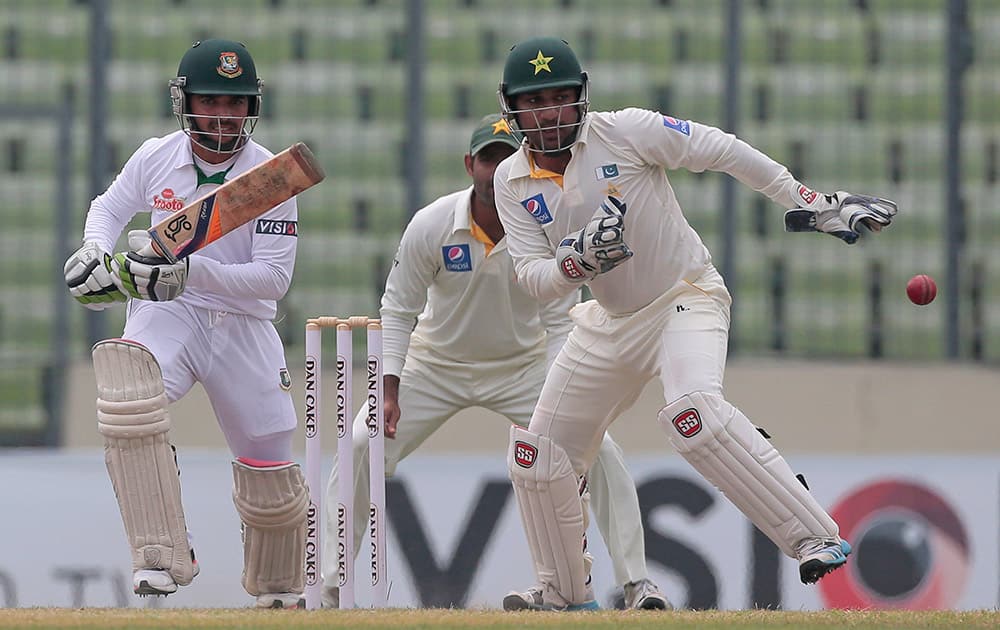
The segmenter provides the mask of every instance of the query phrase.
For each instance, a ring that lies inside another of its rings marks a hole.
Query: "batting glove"
[[[805,232],[814,231],[823,232],[839,238],[850,245],[858,240],[862,226],[872,232],[878,232],[890,224],[898,209],[896,203],[888,199],[839,191],[833,194],[816,193],[800,186],[800,196],[807,201],[812,197],[812,202],[805,207],[788,210],[785,214],[785,229],[789,232]]]
[[[91,310],[99,311],[128,300],[113,281],[110,263],[110,256],[94,241],[86,243],[69,257],[64,265],[64,276],[71,295],[82,305]]]
[[[129,246],[132,251],[116,253],[111,259],[110,265],[114,282],[122,292],[133,298],[154,301],[172,300],[181,295],[185,287],[188,269],[188,258],[172,263],[161,257],[144,255],[150,248],[150,237],[145,230],[134,230],[129,232],[128,238]]]
[[[556,251],[556,258],[560,272],[567,278],[575,282],[584,282],[610,270],[632,257],[633,253],[623,240],[624,226],[623,218],[627,208],[624,202],[610,195],[601,205],[590,222],[580,231],[569,235],[561,241]]]

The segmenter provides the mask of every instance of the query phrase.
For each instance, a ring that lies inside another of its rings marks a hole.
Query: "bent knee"
[[[701,391],[694,391],[683,395],[663,407],[658,414],[658,421],[673,446],[680,452],[686,452],[703,445],[707,442],[716,440],[725,432],[728,425],[738,411],[719,394]]]
[[[507,463],[511,479],[516,484],[546,484],[557,479],[570,476],[579,477],[583,473],[576,473],[565,450],[549,438],[512,425],[510,432],[510,442]]]

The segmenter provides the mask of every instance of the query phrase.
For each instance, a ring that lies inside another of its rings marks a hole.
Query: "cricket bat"
[[[213,191],[182,208],[149,229],[151,251],[139,252],[148,256],[160,256],[173,263],[197,251],[323,180],[326,174],[305,143],[298,142],[264,162],[226,182]]]

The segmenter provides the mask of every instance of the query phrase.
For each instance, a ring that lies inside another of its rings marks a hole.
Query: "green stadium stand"
[[[214,28],[201,2],[181,0],[111,0],[110,129],[114,169],[147,137],[175,130],[165,87],[181,53],[192,41],[211,34],[242,39],[253,52],[265,84],[264,118],[255,137],[275,151],[303,139],[323,161],[330,180],[300,198],[299,260],[292,289],[283,301],[280,328],[297,358],[303,317],[318,314],[374,314],[399,235],[418,204],[468,184],[461,160],[473,121],[497,108],[495,92],[507,47],[523,37],[542,33],[562,35],[577,49],[591,77],[593,108],[646,107],[721,126],[725,93],[725,2],[718,0],[645,0],[625,4],[594,0],[425,0],[425,200],[405,198],[406,116],[414,95],[407,79],[407,17],[402,3],[385,0],[219,0],[211,13],[241,15]],[[851,358],[871,354],[871,295],[880,291],[882,354],[896,359],[937,359],[943,357],[944,308],[913,309],[901,290],[912,273],[943,274],[946,15],[939,0],[751,0],[743,3],[740,136],[786,164],[813,187],[879,193],[900,201],[901,219],[887,233],[848,249],[834,239],[782,233],[780,208],[740,188],[736,207],[734,351]],[[53,322],[52,282],[64,257],[60,251],[45,269],[27,261],[53,246],[52,167],[57,150],[51,125],[28,129],[21,120],[0,120],[0,212],[7,220],[0,238],[0,288],[19,297],[0,306],[0,427],[36,425],[44,414],[43,393],[23,383],[41,380]],[[1000,222],[994,210],[1000,157],[1000,80],[1000,6],[989,0],[971,0],[974,63],[967,75],[963,173],[965,185],[969,278],[963,287],[964,349],[979,344],[978,359],[999,360]],[[0,71],[5,81],[4,103],[49,105],[60,100],[64,85],[73,85],[78,105],[74,138],[74,240],[87,207],[89,5],[75,0],[0,4]],[[677,172],[670,177],[692,223],[717,257],[722,258],[719,218],[721,175]],[[72,309],[73,354],[85,353],[82,309]],[[116,312],[108,326],[120,327],[122,315]],[[877,267],[881,283],[869,280]]]

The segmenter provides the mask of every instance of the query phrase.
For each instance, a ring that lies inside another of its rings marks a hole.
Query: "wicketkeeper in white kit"
[[[566,41],[543,36],[517,43],[507,56],[498,93],[504,118],[526,135],[526,146],[498,166],[494,176],[496,204],[520,288],[539,300],[557,300],[588,284],[595,298],[572,308],[573,328],[550,369],[528,428],[512,427],[508,465],[543,593],[539,608],[558,610],[590,609],[596,606],[581,547],[587,512],[577,496],[580,477],[591,467],[608,426],[633,402],[649,379],[658,377],[667,403],[657,417],[672,446],[784,552],[799,562],[801,581],[811,583],[846,563],[851,546],[839,537],[838,527],[761,432],[722,395],[731,297],[698,234],[687,223],[667,176],[667,169],[723,171],[787,209],[787,230],[825,232],[853,244],[862,226],[874,232],[891,223],[897,204],[884,199],[842,192],[819,194],[797,181],[786,168],[734,136],[711,126],[634,108],[613,112],[588,112],[588,78]]]
[[[516,426],[527,426],[550,360],[558,353],[570,328],[569,309],[579,300],[577,290],[540,302],[514,281],[514,270],[493,200],[493,171],[499,163],[520,147],[520,140],[498,114],[483,118],[473,132],[465,165],[473,186],[442,197],[415,213],[401,239],[380,306],[383,331],[384,374],[385,474],[392,477],[398,463],[461,410],[478,405],[506,417]],[[624,587],[626,607],[645,609],[666,609],[671,605],[648,577],[640,512],[635,485],[623,461],[620,447],[604,434],[586,478],[591,506],[613,563],[616,578]],[[366,407],[359,411],[353,425],[355,497],[353,511],[356,554],[368,519],[369,480]],[[323,552],[324,606],[336,607],[339,603],[337,552],[337,468],[335,464],[327,488],[326,538]],[[510,592],[502,602],[506,610],[526,609],[541,604],[541,588],[532,588],[524,592]]]
[[[135,253],[149,242],[144,230],[129,233],[129,251],[110,255],[122,230],[137,212],[150,212],[154,223],[273,155],[251,139],[261,108],[261,86],[250,52],[239,42],[212,38],[195,44],[181,59],[177,76],[169,82],[172,106],[181,128],[165,137],[149,139],[133,154],[107,190],[92,201],[84,229],[84,245],[67,260],[64,273],[72,295],[91,310],[128,300],[123,338],[98,342],[93,349],[98,395],[98,428],[105,440],[106,463],[120,507],[132,556],[134,593],[141,595],[168,595],[200,573],[185,523],[177,464],[169,439],[171,420],[166,405],[183,397],[197,381],[203,385],[233,456],[234,502],[243,525],[244,569],[241,583],[259,607],[276,608],[302,606],[307,491],[299,466],[291,461],[296,422],[282,344],[271,320],[292,279],[296,250],[297,209],[295,197],[176,264]]]

